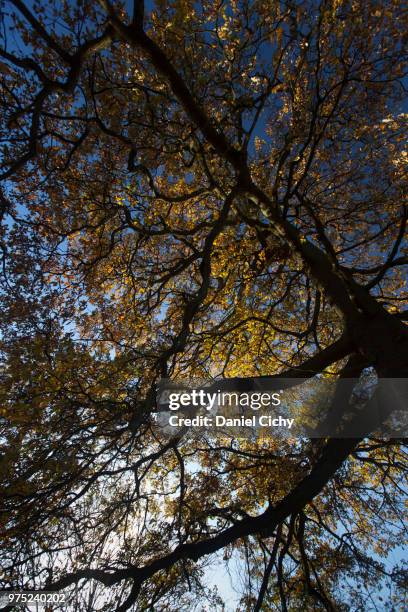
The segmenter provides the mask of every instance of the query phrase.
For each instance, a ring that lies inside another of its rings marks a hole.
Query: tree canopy
[[[400,0],[269,0],[92,2],[88,0],[8,0],[1,5],[1,192],[0,483],[1,580],[4,588],[72,591],[74,610],[223,610],[222,598],[208,579],[208,566],[238,563],[240,580],[236,580],[238,610],[353,610],[406,609],[407,569],[400,560],[387,561],[406,540],[406,446],[403,439],[381,439],[368,435],[353,438],[229,440],[161,436],[154,427],[155,389],[160,378],[242,379],[263,376],[357,378],[369,370],[381,378],[408,378],[406,149],[407,15]],[[352,396],[352,388],[332,406],[335,414]]]

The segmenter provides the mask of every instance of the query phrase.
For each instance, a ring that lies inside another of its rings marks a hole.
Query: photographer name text
[[[294,422],[294,418],[286,418],[281,416],[263,415],[244,416],[231,418],[226,417],[222,415],[208,416],[199,415],[191,418],[175,415],[171,415],[168,421],[169,425],[173,427],[202,427],[206,428],[217,427],[269,427],[267,428],[275,427],[291,429]]]

